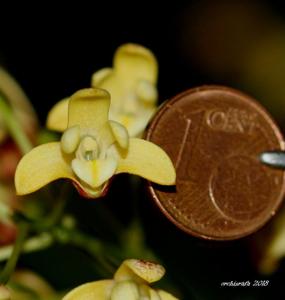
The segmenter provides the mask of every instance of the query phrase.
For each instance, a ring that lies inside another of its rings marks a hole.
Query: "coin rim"
[[[203,86],[191,88],[175,96],[161,104],[158,110],[149,123],[146,129],[144,137],[147,140],[151,141],[151,136],[165,111],[169,109],[169,105],[172,105],[187,96],[196,93],[208,91],[209,92],[213,91],[222,92],[224,91],[230,94],[232,93],[236,96],[240,96],[240,100],[259,112],[269,124],[278,140],[281,150],[285,150],[285,144],[283,136],[277,124],[269,112],[256,100],[247,94],[236,89],[220,85],[203,85]],[[277,200],[274,205],[273,209],[263,221],[257,224],[257,226],[250,230],[239,234],[224,237],[220,236],[212,236],[200,233],[186,226],[177,220],[162,204],[156,192],[152,182],[148,181],[147,184],[147,189],[152,199],[167,218],[175,225],[183,231],[191,235],[202,239],[222,241],[233,240],[248,236],[262,228],[277,212],[282,204],[285,192],[285,172],[283,172],[283,183]]]

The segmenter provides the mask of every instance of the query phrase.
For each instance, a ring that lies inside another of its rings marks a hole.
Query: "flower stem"
[[[51,245],[53,241],[53,239],[49,233],[43,233],[38,236],[25,241],[28,234],[29,228],[33,229],[37,229],[37,226],[42,230],[46,231],[52,228],[59,220],[62,215],[65,206],[66,200],[63,196],[63,194],[66,194],[66,186],[63,186],[59,201],[56,204],[52,212],[46,220],[39,223],[38,225],[34,224],[29,224],[25,222],[19,222],[18,226],[19,230],[16,242],[13,246],[2,247],[0,250],[0,261],[3,260],[8,259],[8,260],[2,273],[0,276],[0,284],[6,284],[9,279],[11,274],[14,270],[21,252],[29,252],[39,250],[47,247]]]
[[[69,196],[69,186],[68,184],[64,184],[61,188],[59,195],[51,213],[42,220],[37,222],[36,221],[34,225],[33,223],[33,228],[39,231],[47,231],[57,224],[61,219],[62,219],[67,200]],[[52,195],[48,194],[49,198]]]
[[[44,249],[48,247],[53,243],[53,239],[49,233],[42,233],[37,236],[27,239],[24,244],[22,249],[22,253],[28,253]],[[11,255],[13,251],[13,245],[8,245],[10,246],[5,246],[0,248],[0,261],[2,261],[6,260],[11,257]]]
[[[79,230],[74,229],[70,230],[61,226],[62,227],[58,227],[54,228],[53,232],[54,236],[60,243],[69,244],[79,248],[86,252],[98,262],[102,268],[100,271],[105,276],[109,276],[113,274],[115,270],[114,266],[106,259],[107,252],[108,252],[106,245],[99,240],[95,239],[87,234],[84,233]]]
[[[11,108],[7,103],[4,98],[2,94],[0,94],[0,110],[2,118],[3,118],[8,130],[21,151],[23,155],[24,154],[28,152],[32,149],[32,145],[24,132],[22,128],[15,117],[13,112]]]
[[[0,276],[0,284],[4,284],[5,285],[9,281],[10,277],[13,272],[15,268],[24,243],[26,237],[28,233],[29,225],[26,223],[20,223],[18,228],[19,228],[18,236],[12,252],[11,256],[7,262]]]

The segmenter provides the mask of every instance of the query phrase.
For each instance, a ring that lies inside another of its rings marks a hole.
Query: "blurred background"
[[[274,117],[281,128],[285,130],[285,10],[282,1],[245,1],[199,0],[201,1],[167,2],[160,6],[144,1],[128,4],[97,1],[85,3],[81,1],[77,3],[63,6],[38,3],[30,7],[13,4],[1,9],[0,28],[0,62],[18,81],[26,92],[38,113],[42,126],[50,108],[58,101],[79,89],[90,86],[91,75],[94,71],[112,65],[113,52],[121,43],[132,42],[142,44],[153,51],[159,61],[159,79],[158,88],[161,102],[189,88],[206,84],[218,84],[230,86],[242,90],[261,102]],[[274,299],[279,299],[277,295],[272,296],[285,282],[285,265],[283,261],[275,273],[266,276],[259,274],[255,266],[255,257],[257,253],[251,245],[256,235],[235,242],[215,243],[205,242],[188,236],[178,230],[156,211],[142,196],[140,200],[140,211],[146,232],[148,242],[162,260],[168,270],[167,274],[180,289],[184,299],[269,299],[270,294]],[[27,256],[22,263],[28,266],[35,266],[56,287],[65,288],[92,278],[92,270],[86,257],[74,254],[71,249],[63,262],[55,263],[61,257],[57,251],[67,252],[65,248],[53,250],[48,253],[50,260],[55,262],[51,271],[42,260],[42,254]],[[270,279],[270,287],[243,288],[239,287],[220,287],[221,281],[252,281],[262,279]],[[107,199],[115,213],[123,209],[123,221],[131,201],[117,185],[117,198],[128,198],[122,203],[113,204],[112,193]],[[96,206],[88,201],[81,205],[82,214],[87,214]],[[269,230],[270,225],[262,231]]]

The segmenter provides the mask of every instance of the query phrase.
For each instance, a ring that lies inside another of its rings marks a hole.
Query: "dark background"
[[[52,5],[41,3],[22,7],[15,3],[1,9],[0,28],[0,61],[20,83],[26,92],[39,115],[40,121],[44,124],[47,113],[53,104],[81,88],[89,86],[92,73],[102,67],[111,66],[114,51],[121,43],[132,42],[142,44],[153,51],[159,62],[159,79],[158,86],[161,102],[189,88],[205,84],[217,84],[228,85],[242,90],[261,101],[272,114],[283,129],[285,124],[285,11],[280,1],[195,1],[164,3],[160,6],[150,3],[141,1],[130,4],[93,1],[88,3],[79,0],[76,4]],[[256,272],[249,247],[252,237],[233,242],[221,243],[208,243],[192,238],[177,230],[162,217],[152,210],[150,203],[144,203],[141,208],[149,243],[162,258],[166,265],[169,275],[181,289],[185,299],[278,299],[277,289],[285,283],[284,262],[275,274],[265,278]],[[270,278],[270,288],[220,288],[221,281],[237,280],[241,281]],[[47,277],[52,283],[60,285],[51,271]],[[57,251],[49,253],[51,259],[57,260]],[[80,269],[80,264],[73,267]],[[66,287],[68,283],[61,284]]]
[[[261,96],[256,87],[261,81],[252,85],[249,79],[243,82],[246,70],[240,70],[245,64],[247,54],[255,53],[254,45],[259,49],[264,45],[277,43],[281,52],[284,46],[281,42],[267,41],[265,37],[273,35],[284,28],[284,9],[281,1],[201,1],[174,1],[160,5],[154,2],[112,3],[100,1],[86,2],[78,0],[75,4],[61,5],[38,3],[29,6],[11,2],[9,7],[2,6],[0,24],[0,61],[16,78],[22,85],[44,122],[47,112],[53,104],[80,88],[89,86],[92,73],[102,67],[111,66],[113,53],[118,46],[127,42],[139,43],[149,48],[155,53],[160,66],[159,83],[160,101],[164,100],[186,89],[203,84],[224,84],[240,88],[254,96]],[[274,61],[270,76],[284,69]],[[269,61],[274,53],[268,51]],[[261,63],[260,69],[265,70]],[[266,107],[270,109],[270,104]]]

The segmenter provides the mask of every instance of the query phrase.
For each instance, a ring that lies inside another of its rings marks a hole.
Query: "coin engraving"
[[[257,125],[256,121],[256,114],[246,112],[247,111],[234,108],[230,108],[225,111],[217,110],[213,110],[207,111],[206,116],[206,122],[209,127],[215,130],[218,130],[235,133],[236,132],[243,133],[252,134],[254,129]]]
[[[214,169],[209,181],[209,194],[212,201],[220,212],[222,212],[223,216],[236,222],[249,220],[265,209],[267,204],[266,199],[270,198],[272,183],[272,179],[267,177],[267,172],[258,161],[246,156],[237,156],[235,157],[230,157],[224,160],[221,165]],[[268,182],[268,186],[261,185],[264,182]],[[258,186],[260,189],[252,189],[253,186]],[[223,201],[226,197],[227,201]],[[261,199],[265,199],[265,201],[261,201]]]
[[[184,133],[181,145],[179,149],[178,156],[176,162],[175,167],[178,168],[179,164],[181,161],[185,147],[187,139],[188,136],[190,131],[191,121],[188,117],[186,120],[186,125],[184,131]]]
[[[177,157],[175,161],[175,166],[177,170],[179,170],[180,175],[179,180],[184,180],[188,181],[191,175],[188,171],[192,168],[187,164],[191,162],[191,156],[194,151],[201,132],[199,131],[203,130],[202,124],[204,117],[204,113],[204,110],[194,111],[186,117],[185,114],[181,115],[185,123],[184,128],[184,133],[182,137],[181,142],[178,142],[178,147],[179,151]]]
[[[272,169],[259,163],[257,159],[258,155],[265,150],[284,149],[284,142],[279,130],[268,114],[262,107],[249,97],[235,90],[229,88],[210,86],[187,91],[175,97],[160,109],[150,125],[146,134],[146,138],[162,147],[168,154],[176,166],[177,178],[175,191],[171,191],[149,183],[149,187],[152,197],[168,218],[180,228],[190,234],[207,239],[225,240],[238,238],[252,233],[266,223],[275,212],[281,203],[285,189],[285,177],[283,171]]]

